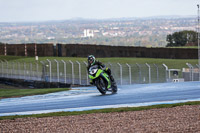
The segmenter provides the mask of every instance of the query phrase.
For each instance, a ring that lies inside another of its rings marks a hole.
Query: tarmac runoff
[[[54,93],[43,95],[30,96],[19,98],[14,98],[2,99],[0,102],[0,108],[9,106],[16,106],[22,104],[20,103],[27,104],[37,104],[39,107],[41,102],[46,102],[52,99],[52,101],[56,100],[57,102],[65,100],[68,101],[69,99],[73,101],[73,100],[78,99],[83,100],[88,98],[92,100],[92,99],[96,99],[101,98],[101,99],[108,98],[105,96],[107,96],[111,97],[107,100],[119,98],[123,98],[124,103],[120,103],[118,104],[114,103],[104,104],[93,106],[83,106],[71,107],[59,109],[49,109],[41,110],[27,111],[11,112],[7,112],[3,113],[0,109],[0,116],[23,115],[39,114],[44,113],[48,113],[65,111],[80,111],[100,109],[110,108],[129,107],[135,107],[155,105],[164,104],[170,104],[187,102],[192,101],[200,101],[200,82],[185,82],[183,83],[170,83],[148,84],[126,85],[119,86],[119,89],[118,94],[113,94],[115,95],[108,93],[107,95],[103,96],[97,91],[95,87],[91,87],[75,88],[74,89],[70,91]],[[157,98],[148,100],[137,100],[137,102],[133,101],[131,104],[129,100],[126,104],[126,99],[134,98],[134,96],[140,95],[140,97],[144,97],[148,95],[157,95],[161,94],[164,93],[166,97],[156,99]],[[167,97],[171,97],[170,94],[176,95],[177,92],[178,98],[179,99],[173,99],[169,98],[171,100],[166,100],[168,99]],[[185,92],[186,93],[181,93],[181,92]],[[186,92],[188,91],[189,93]]]

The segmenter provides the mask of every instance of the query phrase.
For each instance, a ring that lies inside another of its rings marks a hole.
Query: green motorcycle
[[[115,84],[111,82],[109,75],[97,65],[93,65],[95,66],[90,67],[89,72],[89,78],[93,80],[94,85],[96,86],[100,93],[104,95],[104,93],[105,95],[107,91],[111,91],[112,93],[116,93],[117,91],[117,85],[115,85]]]

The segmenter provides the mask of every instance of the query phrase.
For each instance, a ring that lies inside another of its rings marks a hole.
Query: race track
[[[159,104],[163,104],[183,102],[190,101],[200,101],[200,82],[183,82],[181,83],[168,83],[146,84],[124,85],[118,87],[119,89],[117,94],[113,94],[109,93],[105,95],[101,95],[96,89],[95,87],[87,87],[73,88],[72,90],[68,91],[61,92],[48,94],[44,95],[28,96],[20,98],[9,98],[0,100],[0,116],[14,115],[18,115],[35,114],[52,112],[65,111],[78,111],[95,109],[108,108],[125,107],[129,107]]]

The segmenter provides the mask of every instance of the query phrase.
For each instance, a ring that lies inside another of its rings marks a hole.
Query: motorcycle
[[[111,91],[112,93],[116,93],[118,89],[117,90],[117,85],[111,82],[109,75],[103,70],[102,69],[101,67],[100,69],[98,65],[93,65],[95,66],[90,67],[89,72],[89,78],[93,80],[94,85],[96,86],[100,93],[104,95],[104,93],[105,95],[107,91]]]

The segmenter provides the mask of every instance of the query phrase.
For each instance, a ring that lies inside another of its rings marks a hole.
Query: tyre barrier
[[[60,83],[56,82],[51,82],[37,81],[29,80],[17,79],[1,78],[0,79],[0,84],[4,84],[13,86],[17,87],[28,88],[71,88],[71,84]]]

